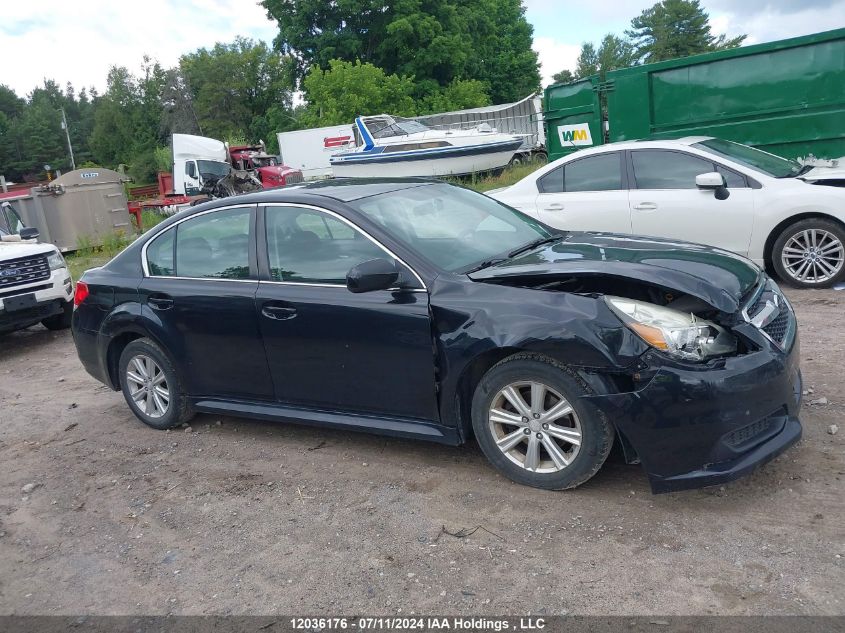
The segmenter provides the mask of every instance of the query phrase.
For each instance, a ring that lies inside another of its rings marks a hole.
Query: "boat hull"
[[[507,165],[521,144],[520,140],[507,143],[498,143],[494,146],[480,146],[475,148],[459,147],[451,148],[447,151],[433,151],[370,154],[366,152],[358,152],[332,157],[331,166],[335,177],[425,177],[456,176],[495,170]]]

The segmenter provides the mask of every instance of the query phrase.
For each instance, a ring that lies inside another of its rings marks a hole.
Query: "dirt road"
[[[845,472],[845,335],[845,291],[790,292],[799,315],[807,402],[826,397],[828,404],[804,404],[802,443],[751,476],[725,487],[652,497],[643,472],[614,456],[591,482],[574,492],[554,493],[516,486],[494,473],[475,445],[455,448],[341,432],[202,415],[193,420],[191,429],[157,433],[133,419],[121,396],[97,384],[79,365],[70,335],[35,327],[0,339],[0,614],[422,614],[845,614],[845,496],[842,489]],[[839,424],[839,434],[828,434],[830,424]]]

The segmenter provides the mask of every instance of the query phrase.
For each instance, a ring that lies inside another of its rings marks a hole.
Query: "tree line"
[[[565,69],[552,76],[555,83],[567,83],[598,74],[603,82],[608,71],[646,63],[651,63],[740,46],[747,36],[743,35],[731,38],[713,35],[709,23],[709,16],[700,5],[699,0],[662,0],[632,19],[631,28],[625,31],[624,37],[612,33],[606,34],[597,47],[593,42],[584,42],[574,69]]]
[[[13,181],[43,178],[45,165],[66,171],[71,167],[61,118],[64,111],[77,166],[126,166],[129,175],[138,183],[154,181],[156,171],[170,169],[170,136],[174,133],[201,134],[235,143],[265,141],[270,152],[277,152],[276,132],[351,122],[358,114],[383,112],[411,116],[515,101],[541,88],[538,59],[532,47],[533,31],[521,0],[351,0],[329,3],[319,0],[262,0],[261,4],[280,29],[272,45],[242,37],[187,53],[170,69],[145,56],[139,74],[117,65],[110,69],[103,94],[91,87],[79,89],[47,80],[24,98],[0,84],[0,174]],[[738,45],[745,36],[728,40],[711,36],[707,15],[696,0],[662,0],[633,20],[625,39],[609,34],[597,48],[585,42],[577,68],[554,76],[557,81],[567,81],[613,68]]]

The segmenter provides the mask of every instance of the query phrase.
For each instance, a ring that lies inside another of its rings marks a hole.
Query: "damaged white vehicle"
[[[678,239],[720,247],[747,257],[772,270],[788,284],[800,287],[829,287],[845,279],[845,158],[804,165],[741,144],[710,137],[688,137],[676,140],[619,142],[578,151],[545,166],[508,188],[493,191],[487,194],[558,229],[600,231]]]

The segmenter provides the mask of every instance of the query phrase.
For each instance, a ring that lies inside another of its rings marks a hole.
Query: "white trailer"
[[[304,180],[311,180],[332,177],[332,172],[329,159],[333,154],[350,149],[355,146],[355,141],[352,128],[352,121],[347,125],[342,125],[278,133],[280,161],[284,164],[292,168],[301,170]]]

